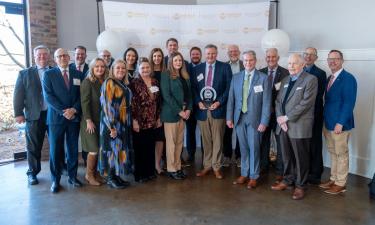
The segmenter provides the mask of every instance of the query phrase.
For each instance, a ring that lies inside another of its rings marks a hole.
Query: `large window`
[[[28,46],[26,14],[25,0],[17,0],[11,1],[0,1],[0,74],[0,156],[0,162],[6,160],[13,159],[13,153],[19,151],[24,151],[24,139],[22,136],[22,126],[16,126],[13,116],[13,92],[15,83],[17,78],[18,72],[28,66]]]

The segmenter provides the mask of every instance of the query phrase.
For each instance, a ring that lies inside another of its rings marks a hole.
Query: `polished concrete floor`
[[[217,180],[212,175],[202,178],[194,177],[195,167],[186,168],[188,179],[181,181],[170,180],[166,177],[160,177],[156,180],[141,184],[132,182],[132,186],[123,190],[112,190],[106,186],[94,187],[86,185],[82,188],[74,188],[68,185],[67,178],[63,177],[61,183],[64,189],[56,195],[49,192],[50,183],[48,162],[43,162],[42,171],[38,177],[41,184],[28,187],[25,172],[28,164],[24,161],[0,166],[0,225],[32,224],[36,225],[73,224],[92,225],[96,224],[173,225],[203,225],[212,224],[219,225],[224,224],[237,225],[278,225],[289,224],[354,225],[375,224],[375,202],[369,200],[367,187],[368,179],[356,176],[350,176],[346,194],[335,196],[325,195],[317,186],[310,186],[305,199],[300,201],[291,200],[291,191],[276,192],[269,189],[273,179],[273,174],[265,175],[260,181],[259,187],[254,190],[248,190],[243,186],[232,185],[232,181],[236,178],[239,172],[238,168],[234,167],[224,169],[225,180]],[[83,181],[84,169],[80,165],[79,178]],[[328,171],[325,171],[324,178],[328,177]]]

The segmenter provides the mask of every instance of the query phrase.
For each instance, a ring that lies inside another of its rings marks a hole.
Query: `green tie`
[[[250,76],[250,72],[249,74],[245,74],[246,77],[247,75],[247,79],[244,80],[243,87],[243,91],[242,108],[242,112],[245,113],[246,113],[248,109],[247,108],[247,103],[249,88]]]

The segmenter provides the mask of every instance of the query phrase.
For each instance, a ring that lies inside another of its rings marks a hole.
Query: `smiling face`
[[[293,54],[289,57],[288,62],[288,68],[290,75],[294,76],[295,75],[299,74],[303,69],[304,65],[304,62],[301,56],[297,54]]]
[[[202,55],[200,51],[195,49],[191,51],[190,56],[191,62],[195,64],[199,64],[201,61]]]
[[[276,68],[278,66],[279,56],[277,50],[273,49],[268,49],[266,53],[266,58],[267,66],[272,69]]]
[[[168,40],[167,47],[168,53],[170,56],[173,52],[174,53],[178,51],[178,43],[174,41],[170,40],[169,42]]]
[[[154,64],[156,65],[160,65],[162,61],[162,53],[159,51],[157,51],[153,53],[152,58]]]
[[[142,62],[139,66],[139,72],[142,77],[145,77],[150,76],[151,72],[151,68],[149,63],[147,62]]]
[[[318,57],[317,54],[316,50],[313,48],[307,48],[303,54],[304,59],[306,63],[306,65],[308,65],[309,66],[314,64]]]
[[[70,59],[70,57],[68,53],[65,49],[60,48],[56,50],[54,54],[55,61],[58,66],[65,69],[66,68],[68,67]]]
[[[76,65],[80,65],[84,64],[87,56],[85,50],[83,49],[77,48],[75,51],[74,55],[75,57],[75,61]]]
[[[49,54],[47,49],[39,48],[41,49],[37,49],[34,53],[34,58],[36,65],[43,68],[47,66],[48,64],[49,58]]]
[[[115,78],[119,80],[123,80],[127,72],[126,67],[127,66],[123,63],[120,62],[116,63],[113,67],[113,74]]]
[[[214,48],[206,48],[205,51],[205,55],[206,61],[208,64],[212,64],[216,61],[217,55],[217,50]]]
[[[136,53],[133,51],[131,50],[127,52],[126,55],[126,59],[125,57],[128,66],[132,67],[128,69],[133,69],[134,66],[136,62]]]
[[[338,71],[342,68],[344,60],[338,52],[330,52],[327,59],[328,65],[332,73],[334,73]]]
[[[106,66],[104,62],[100,60],[98,60],[98,62],[97,60],[93,69],[93,73],[96,78],[101,79],[103,78],[106,70]]]
[[[109,65],[111,62],[111,53],[107,50],[103,50],[100,54],[99,56],[105,61],[107,66],[109,66]]]
[[[234,45],[230,45],[228,48],[228,55],[231,62],[237,62],[239,60],[240,56],[240,51],[238,47],[239,46]]]
[[[172,65],[175,70],[179,70],[183,67],[182,66],[183,61],[181,56],[179,55],[175,55],[177,56],[173,57],[172,61]]]
[[[250,72],[251,71],[255,68],[256,62],[257,61],[255,56],[251,54],[244,54],[243,57],[243,63],[246,71]]]

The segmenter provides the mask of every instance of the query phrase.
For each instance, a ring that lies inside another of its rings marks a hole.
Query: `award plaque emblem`
[[[215,89],[210,86],[205,86],[200,92],[200,96],[203,103],[207,108],[211,106],[214,102],[216,100],[217,94]]]

